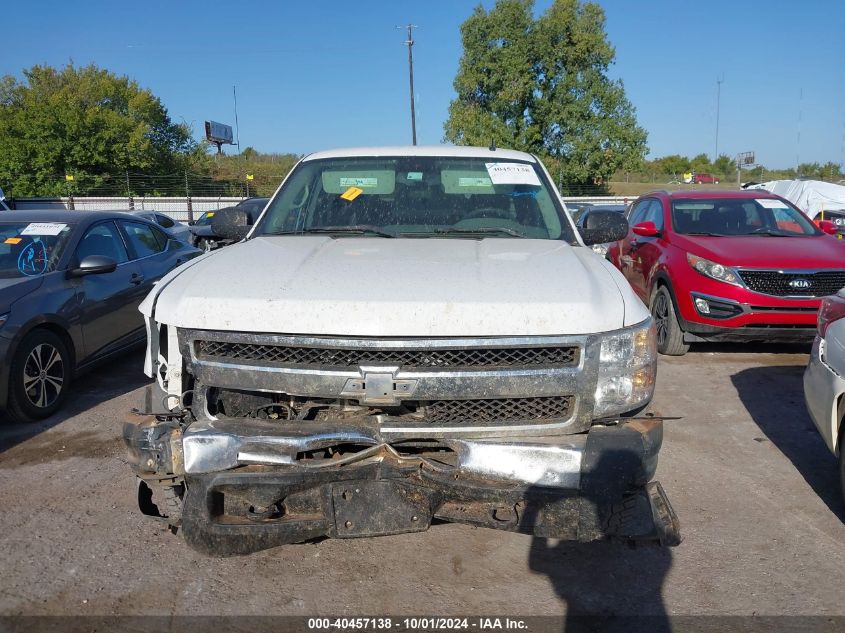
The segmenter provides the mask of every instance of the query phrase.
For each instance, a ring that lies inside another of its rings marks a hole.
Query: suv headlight
[[[594,418],[610,417],[630,411],[646,404],[652,397],[655,385],[657,360],[655,327],[651,318],[637,325],[604,335],[601,342],[597,388],[595,393]]]
[[[695,255],[687,252],[687,259],[690,266],[698,272],[713,279],[734,285],[742,287],[743,284],[736,270]]]

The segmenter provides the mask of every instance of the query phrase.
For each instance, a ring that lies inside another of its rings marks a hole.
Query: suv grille
[[[568,367],[577,365],[579,347],[570,345],[517,348],[424,349],[381,350],[377,349],[348,349],[241,343],[198,340],[195,347],[198,358],[213,360],[242,360],[284,365],[331,367],[356,367],[369,364],[395,365],[408,369],[525,367]]]
[[[777,296],[795,296],[818,297],[834,294],[845,286],[845,271],[795,272],[786,273],[773,270],[740,270],[739,274],[749,289],[760,293]]]
[[[423,414],[423,422],[431,424],[446,424],[461,423],[469,425],[480,425],[506,423],[547,421],[568,417],[572,401],[572,396],[542,397],[468,400],[440,400],[430,402],[419,409]]]

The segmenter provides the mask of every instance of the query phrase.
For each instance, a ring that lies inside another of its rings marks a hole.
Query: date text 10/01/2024
[[[482,631],[505,630],[527,630],[527,623],[522,619],[491,617],[465,618],[424,617],[391,618],[387,617],[364,617],[346,618],[309,618],[307,625],[308,630],[397,630],[415,631],[420,630],[475,630]]]

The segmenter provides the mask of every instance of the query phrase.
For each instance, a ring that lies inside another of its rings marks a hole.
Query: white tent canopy
[[[746,187],[750,189],[764,189],[781,196],[792,203],[807,214],[809,218],[814,219],[823,211],[845,211],[845,186],[830,183],[816,180],[776,180]]]

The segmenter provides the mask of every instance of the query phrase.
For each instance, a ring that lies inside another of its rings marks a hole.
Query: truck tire
[[[683,341],[683,332],[680,327],[675,311],[673,301],[669,290],[664,286],[659,286],[657,290],[652,297],[650,308],[657,331],[657,346],[658,352],[665,355],[678,356],[686,354],[689,349],[689,345]]]
[[[11,421],[19,423],[26,423],[45,418],[56,412],[61,406],[65,398],[72,374],[72,362],[67,347],[59,336],[53,332],[45,329],[36,329],[24,337],[15,353],[10,367],[9,392],[6,414]]]

